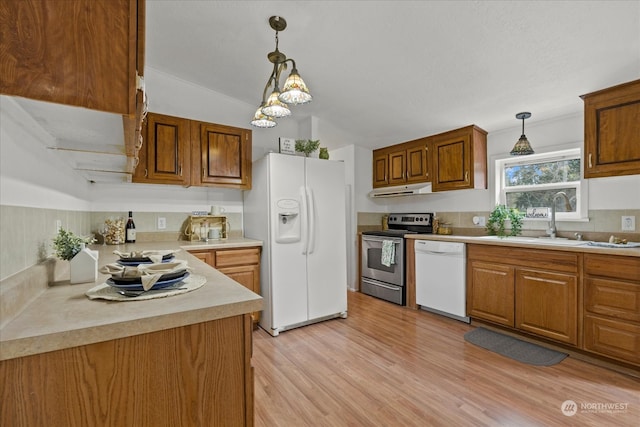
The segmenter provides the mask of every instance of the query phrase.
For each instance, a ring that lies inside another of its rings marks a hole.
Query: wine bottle
[[[135,243],[136,239],[136,233],[135,224],[132,217],[132,211],[129,211],[129,214],[127,222],[125,229],[126,230],[125,243]]]

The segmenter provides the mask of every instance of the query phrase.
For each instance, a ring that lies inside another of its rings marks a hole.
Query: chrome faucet
[[[562,192],[558,192],[552,197],[551,218],[549,223],[549,227],[546,232],[550,237],[555,240],[557,231],[555,218],[556,216],[556,201],[558,197],[563,197],[565,201],[566,210],[571,212],[572,208],[571,203],[566,193]]]

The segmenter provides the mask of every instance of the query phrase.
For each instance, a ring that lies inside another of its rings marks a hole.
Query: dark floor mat
[[[515,360],[525,363],[538,366],[550,366],[559,363],[569,355],[534,344],[527,342],[483,328],[477,328],[464,334],[464,339],[471,343]]]

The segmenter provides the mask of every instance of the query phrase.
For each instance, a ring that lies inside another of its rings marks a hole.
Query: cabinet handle
[[[144,175],[145,178],[149,177],[148,176],[148,170],[149,169],[145,168]]]
[[[592,165],[592,153],[589,153],[588,160],[588,167],[590,168],[594,167]]]
[[[206,176],[206,169],[204,166],[202,170],[203,174],[202,175],[204,179]]]
[[[465,171],[465,181],[469,181],[469,171],[467,171],[469,170]]]
[[[180,165],[179,168],[179,175],[182,176],[182,165]]]

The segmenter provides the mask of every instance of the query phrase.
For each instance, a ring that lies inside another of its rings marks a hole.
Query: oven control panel
[[[435,215],[435,213],[390,213],[388,219],[388,224],[396,226],[431,226],[433,218]]]

